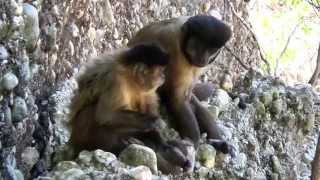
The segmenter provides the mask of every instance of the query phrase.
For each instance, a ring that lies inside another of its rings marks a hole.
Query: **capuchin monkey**
[[[232,33],[230,27],[221,21],[211,16],[199,15],[191,17],[180,17],[152,23],[139,30],[129,42],[127,46],[132,47],[141,44],[153,44],[159,46],[167,52],[170,57],[168,65],[165,72],[165,83],[160,87],[158,92],[160,96],[161,102],[166,108],[168,113],[171,118],[170,122],[183,138],[190,139],[194,144],[196,148],[199,144],[200,138],[200,133],[207,133],[208,143],[212,144],[216,149],[224,153],[234,153],[234,147],[221,138],[221,133],[209,111],[199,103],[198,98],[191,92],[196,81],[206,66],[213,62],[218,55],[221,49],[230,38]]]
[[[169,56],[158,47],[153,45],[138,45],[131,48],[119,50],[113,53],[100,56],[89,62],[77,79],[79,87],[78,92],[72,100],[70,117],[71,133],[70,143],[77,155],[82,150],[89,150],[100,149],[111,152],[117,155],[126,147],[132,143],[138,143],[149,147],[153,149],[162,161],[173,167],[179,167],[186,171],[191,168],[191,161],[187,158],[186,149],[191,145],[184,142],[186,141],[170,140],[164,139],[160,131],[162,127],[158,111],[158,96],[156,93],[157,88],[164,83],[164,74],[165,66],[168,64]],[[159,167],[164,166],[160,163]],[[167,169],[163,170],[170,173]]]

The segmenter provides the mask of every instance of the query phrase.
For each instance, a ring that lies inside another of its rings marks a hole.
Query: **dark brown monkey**
[[[74,148],[77,155],[79,151],[86,149],[87,150],[101,149],[112,152],[118,155],[126,146],[132,142],[132,139],[137,139],[133,143],[139,142],[154,149],[156,153],[166,160],[172,165],[184,168],[186,170],[190,167],[190,163],[181,147],[184,145],[178,141],[167,141],[161,136],[160,129],[160,120],[158,112],[158,98],[155,90],[164,83],[164,69],[168,62],[168,55],[162,51],[159,47],[151,45],[139,45],[128,49],[120,50],[112,54],[107,54],[99,57],[90,62],[86,65],[84,70],[77,79],[79,86],[78,94],[74,97],[71,105],[70,124],[72,129],[70,143]]]
[[[206,66],[215,60],[221,49],[231,36],[231,29],[223,22],[211,16],[200,15],[191,17],[181,17],[152,23],[138,31],[136,35],[129,41],[128,46],[131,47],[138,44],[154,44],[164,49],[170,56],[169,65],[167,66],[165,83],[159,90],[161,101],[165,106],[168,112],[172,117],[171,122],[183,138],[190,138],[194,143],[197,148],[200,138],[200,133],[207,133],[208,137],[212,141],[207,141],[221,151],[227,153],[232,150],[231,146],[221,138],[219,130],[208,110],[195,100],[191,101],[192,95],[192,87]]]

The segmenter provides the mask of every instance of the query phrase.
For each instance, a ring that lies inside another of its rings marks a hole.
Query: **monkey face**
[[[154,90],[161,86],[165,81],[165,77],[164,73],[165,67],[161,66],[155,66],[147,67],[149,66],[144,66],[144,67],[138,74],[139,78],[138,76],[139,81],[138,84],[143,88],[147,91]]]
[[[184,51],[185,55],[188,60],[190,64],[200,67],[203,67],[213,62],[219,53],[220,52],[220,48],[212,47],[208,46],[207,44],[203,42],[199,39],[195,37],[188,37],[190,38],[186,41],[187,43],[184,48],[186,48],[182,51]]]

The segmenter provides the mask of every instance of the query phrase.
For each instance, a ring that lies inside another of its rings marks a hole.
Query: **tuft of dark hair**
[[[142,45],[137,45],[131,48],[125,53],[123,57],[126,64],[130,65],[131,64],[141,63],[146,65],[149,66],[164,66],[168,64],[169,60],[169,54],[168,54],[162,50],[161,49],[161,48],[155,45],[150,45],[140,44]]]
[[[183,30],[185,34],[186,32],[186,37],[195,36],[205,43],[212,47],[221,48],[230,38],[232,34],[230,27],[226,24],[218,19],[212,16],[206,15],[198,15],[196,16],[190,17],[184,24],[182,28],[182,32]]]

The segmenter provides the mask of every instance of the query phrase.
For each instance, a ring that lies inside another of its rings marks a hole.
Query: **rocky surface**
[[[76,179],[80,178],[89,179],[109,178],[114,179],[217,179],[273,179],[309,179],[312,159],[314,155],[318,131],[320,97],[309,85],[303,84],[292,86],[287,86],[278,79],[262,75],[252,70],[242,76],[242,81],[234,87],[234,94],[241,94],[245,108],[239,108],[240,98],[231,98],[223,89],[216,89],[208,102],[203,102],[216,116],[216,120],[223,131],[223,136],[233,144],[236,150],[236,156],[234,157],[217,152],[211,145],[201,144],[197,151],[194,172],[177,175],[163,175],[157,168],[155,153],[148,148],[138,145],[133,145],[124,150],[119,157],[107,152],[97,150],[92,152],[82,151],[75,161],[60,161],[54,169],[46,175],[46,179],[61,179],[65,178]]]
[[[94,177],[98,179],[109,175],[115,179],[121,177],[138,179],[151,176],[149,171],[153,172],[152,179],[171,178],[157,174],[146,167],[129,167],[120,163],[115,165],[103,164],[97,169],[90,160],[86,166],[77,161],[76,163],[69,162],[70,168],[52,168],[72,153],[62,145],[68,141],[69,135],[66,125],[67,106],[76,86],[72,77],[82,63],[91,57],[103,52],[124,46],[138,29],[153,21],[184,15],[209,14],[219,17],[231,25],[234,34],[228,45],[240,59],[249,66],[259,66],[260,58],[256,47],[256,43],[241,23],[238,17],[233,14],[228,1],[220,0],[187,1],[175,0],[128,1],[122,0],[81,0],[75,1],[53,0],[0,0],[0,179],[26,179],[49,175],[61,178],[72,177],[77,179]],[[205,178],[211,177],[222,178],[256,177],[262,179],[268,177],[278,178],[288,175],[302,179],[310,174],[310,162],[313,156],[315,144],[315,127],[318,121],[317,111],[311,112],[317,103],[310,88],[303,85],[292,87],[275,86],[270,79],[254,81],[244,77],[245,83],[234,87],[235,91],[248,105],[246,110],[239,109],[236,104],[244,101],[238,99],[232,100],[224,90],[218,90],[209,102],[210,108],[224,130],[224,135],[235,144],[238,151],[237,157],[233,159],[229,157],[221,158],[219,153],[215,154],[211,146],[204,145],[198,155],[199,161],[196,165],[195,173],[186,177]],[[232,79],[240,79],[239,75],[243,70],[228,51],[224,49],[214,64],[201,79],[219,84],[220,76],[225,69],[232,69],[234,73]],[[232,2],[238,14],[245,20],[247,16],[245,0],[236,0]],[[67,153],[61,156],[57,155],[52,161],[52,155],[62,151]],[[101,166],[112,170],[101,172]],[[113,156],[99,151],[102,156]],[[171,131],[167,135],[173,135]]]

